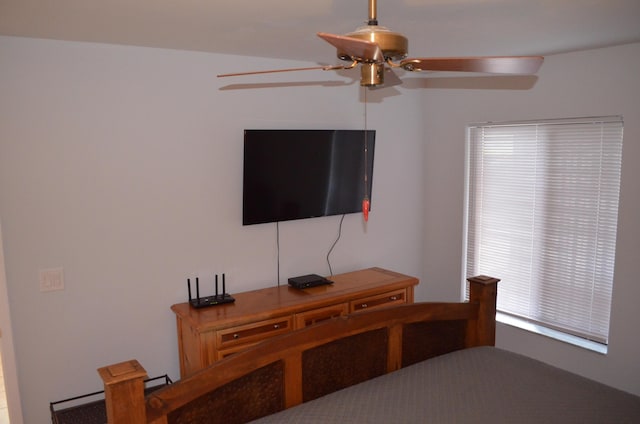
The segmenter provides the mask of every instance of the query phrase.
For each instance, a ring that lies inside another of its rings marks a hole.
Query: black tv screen
[[[243,225],[247,225],[361,212],[363,199],[366,193],[371,201],[372,178],[375,141],[375,130],[263,130],[251,129],[244,132],[243,213]],[[365,170],[367,179],[365,192]]]

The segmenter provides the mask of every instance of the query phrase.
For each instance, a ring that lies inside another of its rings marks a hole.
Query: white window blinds
[[[498,310],[541,325],[606,344],[608,335],[615,252],[623,125],[621,116],[536,122],[476,125],[469,127],[466,268],[467,275],[486,274],[502,278],[498,292]]]

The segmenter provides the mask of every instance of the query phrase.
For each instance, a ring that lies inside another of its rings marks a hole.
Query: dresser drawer
[[[381,294],[358,299],[350,302],[350,311],[355,312],[372,309],[380,307],[398,304],[407,303],[407,293],[405,288]]]
[[[225,349],[240,345],[247,345],[284,333],[291,331],[292,327],[291,315],[279,318],[257,322],[241,326],[233,327],[217,331],[216,335],[217,349]]]
[[[325,307],[302,312],[294,314],[294,319],[295,329],[303,328],[321,321],[348,314],[349,310],[349,303],[342,303]]]
[[[217,350],[215,358],[216,361],[223,359],[226,357],[242,351],[251,347],[259,343],[258,341],[253,343],[249,343],[238,345],[225,349]]]

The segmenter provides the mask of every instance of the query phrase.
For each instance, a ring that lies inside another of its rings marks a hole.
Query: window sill
[[[496,321],[501,323],[528,331],[537,334],[549,337],[559,341],[567,343],[592,351],[602,354],[607,354],[608,346],[603,344],[575,336],[571,335],[536,324],[511,316],[498,312],[496,315]]]

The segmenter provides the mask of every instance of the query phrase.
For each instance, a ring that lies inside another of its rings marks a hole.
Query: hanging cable
[[[280,252],[279,231],[279,221],[276,221],[276,235],[277,255],[277,286],[280,286]]]
[[[338,235],[336,239],[329,250],[326,258],[329,268],[330,273],[331,277],[333,274],[331,265],[330,260],[330,255],[332,251],[338,242],[341,236],[342,226],[343,221],[345,217],[345,214],[343,214],[340,220],[338,230]]]
[[[363,217],[365,221],[368,221],[369,210],[370,206],[370,202],[368,190],[368,136],[367,113],[367,87],[363,87],[364,93],[364,176],[363,180],[364,186],[364,196],[362,202],[362,207]]]

